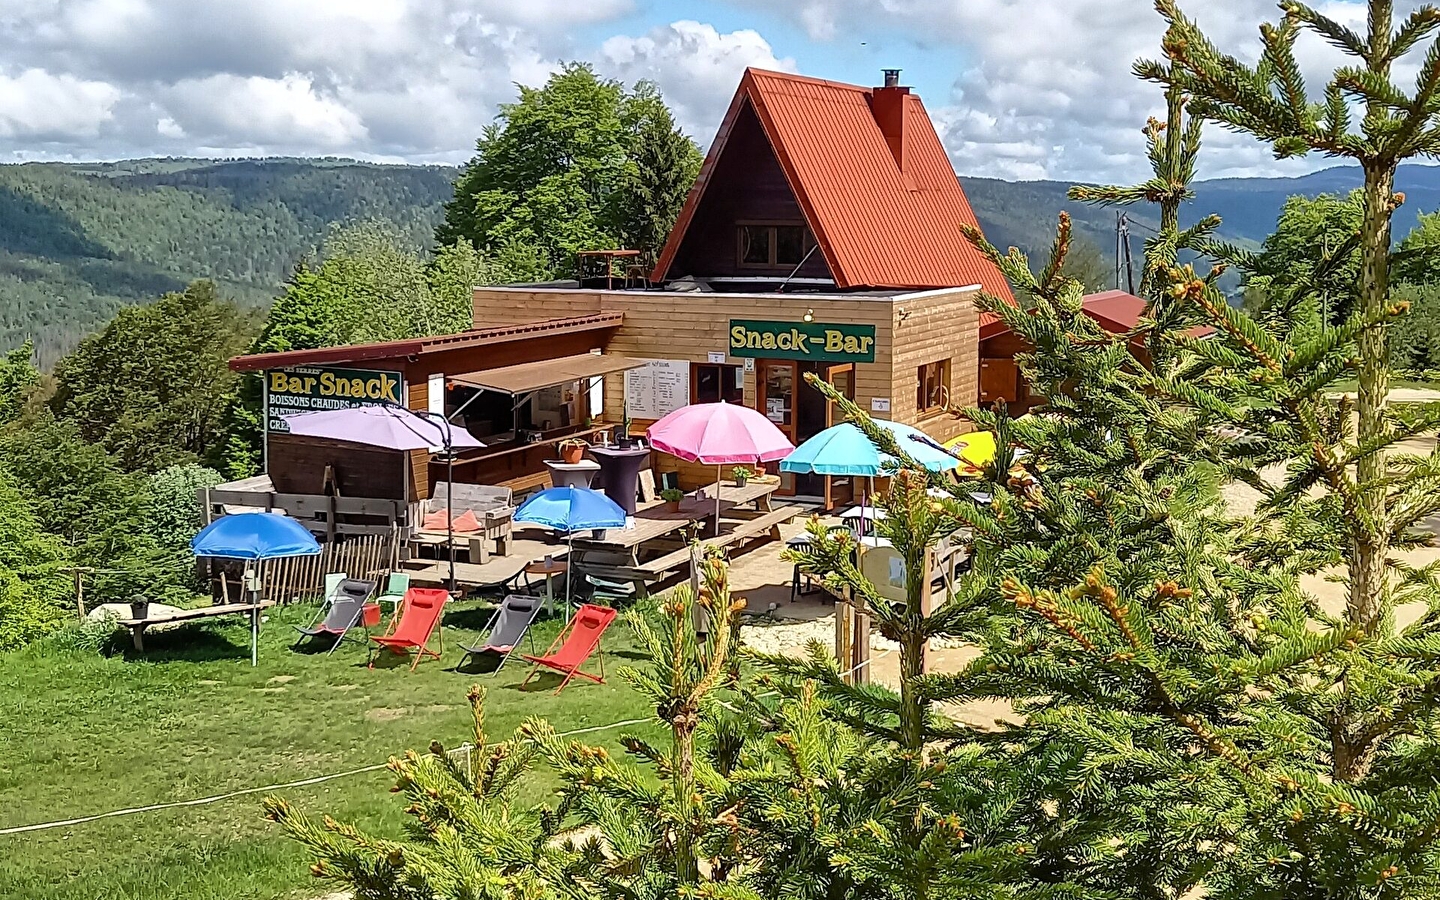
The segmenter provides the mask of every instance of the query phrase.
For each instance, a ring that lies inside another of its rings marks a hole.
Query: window
[[[740,266],[751,268],[792,268],[800,264],[815,244],[807,228],[802,224],[740,223],[737,230],[737,257]]]
[[[941,410],[948,404],[950,384],[950,360],[946,359],[920,366],[917,371],[917,412],[921,414],[933,413]]]
[[[744,401],[743,378],[743,371],[740,366],[732,365],[702,364],[694,363],[691,368],[692,403],[710,403],[722,401],[742,405]]]

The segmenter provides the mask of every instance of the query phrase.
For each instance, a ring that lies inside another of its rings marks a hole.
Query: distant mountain
[[[1078,233],[1110,256],[1114,251],[1116,211],[1072,202],[1065,197],[1071,183],[1055,181],[1010,182],[961,176],[961,180],[985,232],[998,247],[1017,246],[1032,254],[1043,252],[1053,238],[1056,219],[1062,209],[1070,212]],[[1361,173],[1357,167],[1337,166],[1296,178],[1232,178],[1201,181],[1195,184],[1196,198],[1183,209],[1182,224],[1190,224],[1205,215],[1218,214],[1222,219],[1221,236],[1243,245],[1257,245],[1272,232],[1286,198],[1297,195],[1344,194],[1361,186]],[[1400,167],[1396,189],[1406,194],[1406,201],[1394,218],[1394,234],[1398,240],[1415,226],[1419,213],[1440,210],[1440,166],[1409,165]],[[1126,208],[1131,222],[1137,260],[1140,242],[1159,224],[1144,204]]]
[[[151,159],[106,163],[64,164],[41,163],[0,166],[0,350],[33,337],[42,362],[48,363],[105,322],[123,305],[144,301],[200,277],[211,277],[241,302],[260,304],[272,298],[294,264],[317,247],[331,223],[375,217],[395,223],[419,246],[428,245],[443,202],[450,197],[455,169],[442,167],[385,166],[330,159],[205,160]]]
[[[370,218],[391,221],[410,235],[416,246],[428,245],[457,171],[449,167],[373,165],[345,159],[232,159],[228,160],[147,159],[105,163],[0,165],[0,351],[34,337],[42,363],[47,365],[125,305],[147,300],[199,277],[211,277],[241,302],[260,304],[270,301],[295,263],[313,252],[332,223]],[[963,183],[987,236],[1000,247],[1018,246],[1037,258],[1050,246],[1059,210],[1070,210],[1078,233],[1110,259],[1114,251],[1115,212],[1066,200],[1069,183],[1054,181],[1014,182],[962,176]],[[1224,218],[1222,237],[1253,246],[1269,233],[1287,196],[1345,192],[1359,185],[1359,170],[1340,166],[1298,178],[1224,179],[1197,183],[1197,200],[1186,208],[1190,220],[1213,211]],[[1413,227],[1417,213],[1440,209],[1440,167],[1403,166],[1397,185],[1408,197],[1396,220],[1397,238]],[[1132,250],[1138,266],[1143,241],[1158,224],[1144,205],[1130,208]]]

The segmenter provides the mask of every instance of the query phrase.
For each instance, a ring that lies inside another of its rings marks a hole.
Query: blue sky
[[[1163,24],[1145,0],[390,0],[2,0],[0,18],[0,161],[156,156],[332,155],[398,162],[462,162],[499,104],[514,98],[514,83],[540,84],[565,60],[585,59],[610,78],[656,80],[685,129],[706,146],[745,66],[754,65],[863,84],[877,84],[881,67],[896,67],[921,95],[960,175],[1016,179],[1121,180],[1142,177],[1146,167],[1139,131],[1148,116],[1162,111],[1158,91],[1129,74],[1135,58],[1156,53]],[[1278,15],[1273,0],[1192,0],[1183,4],[1219,45],[1244,58],[1255,56],[1257,25]],[[1327,163],[1323,160],[1278,163],[1249,139],[1210,129],[1201,176],[1299,174]],[[1301,64],[1318,77],[1338,64],[1337,54],[1316,39],[1300,46]],[[1322,11],[1356,23],[1361,7],[1352,0],[1320,0]],[[1397,18],[1416,4],[1399,0]]]

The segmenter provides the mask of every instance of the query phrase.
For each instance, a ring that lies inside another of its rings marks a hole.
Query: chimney
[[[906,105],[911,88],[899,85],[900,69],[883,69],[883,86],[873,89],[871,102],[872,112],[900,171],[905,172],[905,151]]]

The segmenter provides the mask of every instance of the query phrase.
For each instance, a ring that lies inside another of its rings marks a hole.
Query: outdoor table
[[[592,460],[582,460],[576,463],[567,463],[562,460],[544,460],[545,464],[550,473],[552,485],[556,487],[566,487],[590,488],[595,475],[601,470],[600,464]]]
[[[230,603],[164,613],[140,619],[129,617],[120,618],[116,622],[130,630],[133,644],[136,652],[144,652],[143,633],[149,626],[184,622],[229,615],[244,615],[253,619],[264,609],[274,605],[273,601],[264,601],[257,603]]]
[[[554,576],[568,573],[568,562],[550,559],[527,564],[524,570],[526,575],[543,575],[545,580],[545,608],[547,613],[553,612],[553,597],[552,580]]]
[[[605,494],[625,510],[627,516],[634,516],[636,508],[639,474],[650,454],[650,448],[635,448],[627,449],[591,446],[588,451],[598,461],[600,481],[597,487],[604,490]]]

